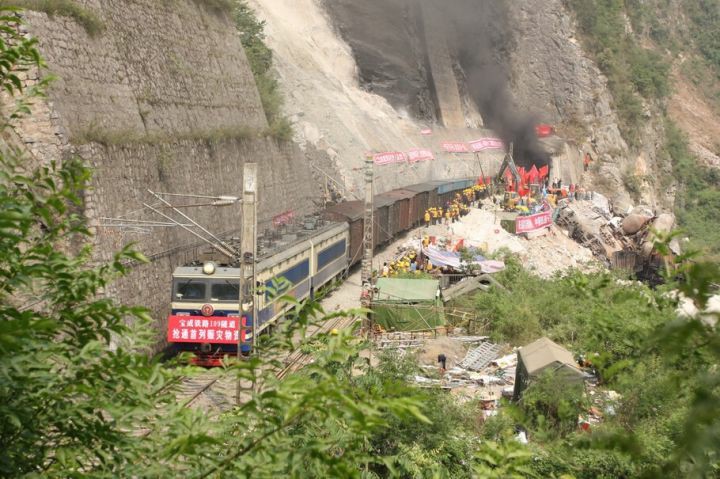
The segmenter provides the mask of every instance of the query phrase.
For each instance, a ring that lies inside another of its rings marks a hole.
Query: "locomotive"
[[[258,253],[255,266],[257,283],[253,316],[240,312],[239,297],[240,268],[236,265],[226,265],[214,262],[194,263],[176,268],[172,276],[171,314],[168,319],[167,339],[173,350],[195,353],[193,363],[205,366],[219,366],[226,355],[236,355],[239,343],[242,352],[249,352],[252,338],[248,328],[255,325],[254,334],[265,332],[286,315],[294,306],[280,299],[281,294],[269,294],[279,283],[286,286],[280,293],[291,296],[300,301],[310,298],[333,281],[346,277],[350,267],[359,262],[362,248],[364,205],[361,201],[349,201],[332,206],[321,212],[319,220],[305,222],[302,228],[290,231],[280,237],[264,236],[258,239]],[[374,227],[374,246],[379,246],[420,223],[427,208],[451,201],[456,193],[475,184],[475,178],[450,181],[438,181],[408,186],[375,196]]]

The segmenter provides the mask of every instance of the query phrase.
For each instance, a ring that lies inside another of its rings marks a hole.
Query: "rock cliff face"
[[[429,109],[429,88],[423,72],[425,61],[416,59],[423,51],[415,36],[416,23],[400,1],[380,2],[338,2],[348,8],[347,14],[356,21],[346,25],[359,36],[372,16],[385,30],[377,36],[369,32],[359,40],[366,44],[359,56],[367,59],[367,64],[358,63],[352,49],[338,33],[321,0],[249,0],[261,19],[266,21],[267,42],[274,52],[274,62],[286,100],[286,112],[295,124],[296,140],[313,158],[313,165],[324,170],[318,176],[340,185],[339,190],[348,199],[363,198],[362,170],[367,152],[403,152],[416,148],[431,148],[436,160],[383,166],[376,169],[376,191],[380,192],[425,181],[476,176],[483,170],[487,175],[496,172],[504,154],[499,149],[482,152],[479,162],[473,155],[456,155],[445,153],[439,148],[443,141],[469,141],[494,134],[486,129],[446,128],[430,122],[429,118],[437,118]],[[399,17],[390,17],[381,14],[385,6]],[[432,135],[422,136],[420,130],[431,126]]]
[[[447,4],[433,0],[354,1],[338,0],[323,3],[338,31],[350,46],[358,63],[359,79],[366,89],[384,96],[397,109],[410,112],[416,118],[431,120],[438,117],[427,114],[438,109],[428,105],[428,100],[434,101],[427,65],[427,45],[423,43],[428,37],[417,20],[419,10],[440,3],[440,21],[445,23],[461,91],[474,98],[487,125],[501,127],[495,120],[515,108],[518,120],[554,123],[569,145],[552,150],[557,174],[563,175],[564,182],[577,182],[607,194],[621,210],[636,202],[643,202],[661,210],[671,208],[672,192],[651,177],[670,174],[670,167],[657,152],[663,127],[648,120],[639,151],[631,151],[621,133],[606,80],[592,60],[586,55],[577,37],[574,21],[561,0],[513,2],[481,1],[469,2],[462,0]],[[577,165],[584,152],[590,152],[595,160],[590,172],[584,175]],[[626,184],[629,176],[640,180],[639,193],[632,196]]]
[[[290,209],[301,215],[313,210],[312,198],[317,190],[301,152],[292,144],[281,144],[260,134],[267,125],[253,77],[232,21],[192,0],[92,0],[84,3],[104,22],[105,30],[92,38],[72,19],[27,11],[28,30],[40,39],[40,49],[48,64],[48,70],[58,77],[50,89],[48,101],[35,106],[37,114],[17,127],[17,134],[36,161],[62,160],[70,155],[79,155],[96,169],[90,189],[85,192],[85,212],[95,230],[98,259],[108,259],[112,252],[132,240],[153,262],[136,268],[109,292],[122,301],[149,306],[158,319],[159,332],[164,331],[164,319],[169,310],[170,276],[173,268],[194,256],[191,247],[198,240],[177,228],[142,231],[102,227],[105,218],[160,219],[142,211],[142,202],[153,203],[147,191],[216,195],[239,195],[244,161],[260,163],[258,212],[261,232],[276,214]],[[188,212],[197,222],[218,233],[239,229],[239,206],[220,208],[194,208]]]
[[[618,119],[612,108],[613,99],[607,87],[607,81],[598,68],[586,55],[577,36],[573,19],[560,0],[530,0],[523,2],[508,2],[516,31],[516,46],[512,58],[512,89],[517,102],[543,120],[557,124],[561,134],[575,141],[582,152],[590,152],[596,161],[590,172],[584,179],[586,183],[611,198],[617,206],[624,210],[630,204],[638,201],[666,211],[672,207],[672,193],[653,181],[645,180],[640,194],[633,198],[625,185],[625,178],[632,175],[641,178],[652,175],[671,176],[671,167],[658,153],[658,143],[662,136],[662,126],[653,123],[648,112],[648,122],[642,134],[642,146],[639,152],[632,152],[623,138],[618,125]]]

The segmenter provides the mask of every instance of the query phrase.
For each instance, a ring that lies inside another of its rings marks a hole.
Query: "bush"
[[[0,7],[8,7],[13,6],[47,13],[50,16],[58,15],[72,18],[85,29],[89,36],[95,36],[101,33],[105,27],[103,23],[97,15],[90,9],[79,4],[73,0],[0,0]]]
[[[662,151],[673,164],[673,172],[679,186],[677,194],[675,207],[678,223],[681,228],[690,236],[690,246],[699,249],[710,258],[717,259],[720,255],[720,230],[717,226],[720,222],[720,173],[717,169],[708,167],[700,164],[690,151],[687,139],[683,132],[669,120],[666,124],[666,141]]]
[[[590,52],[594,55],[598,65],[608,79],[608,85],[614,100],[614,107],[618,114],[621,128],[627,142],[632,146],[639,147],[639,133],[643,123],[643,108],[642,99],[651,100],[662,100],[670,93],[669,72],[669,65],[661,55],[637,45],[636,39],[625,31],[625,13],[639,12],[634,8],[628,7],[623,0],[565,0],[567,6],[575,12],[583,39]],[[630,18],[636,22],[641,22],[644,17],[630,14]]]
[[[238,0],[235,7],[234,16],[243,46],[253,73],[268,124],[268,135],[282,141],[289,141],[293,135],[292,124],[282,112],[284,101],[278,82],[272,70],[273,60],[272,52],[265,43],[265,22],[258,20],[254,13],[244,0]]]

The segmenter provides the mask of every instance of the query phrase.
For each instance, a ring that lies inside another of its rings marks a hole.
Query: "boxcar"
[[[394,215],[394,199],[379,195],[374,196],[374,216],[375,220],[374,229],[374,234],[376,241],[374,246],[378,246],[390,242],[394,235],[393,231],[396,231],[396,226]]]
[[[388,192],[386,192],[375,196],[374,200],[376,205],[378,205],[378,209],[387,207],[387,225],[382,225],[389,235],[388,241],[397,235],[401,231],[400,216],[400,206],[394,196]]]
[[[415,212],[411,208],[411,202],[415,195],[415,193],[411,191],[403,189],[396,189],[383,194],[395,201],[395,213],[397,216],[397,233],[407,231],[415,225],[417,220]]]
[[[418,183],[420,184],[410,185],[404,189],[415,194],[411,201],[411,221],[415,224],[422,224],[424,220],[424,215],[425,211],[432,207],[439,206],[434,203],[430,203],[431,191],[435,197],[436,196],[435,191],[436,187],[430,183]]]

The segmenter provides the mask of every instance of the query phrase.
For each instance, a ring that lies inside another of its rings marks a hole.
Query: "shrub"
[[[243,46],[253,73],[268,124],[267,134],[279,140],[286,141],[290,140],[293,135],[292,125],[288,118],[283,115],[282,110],[284,100],[278,82],[272,69],[273,59],[272,52],[265,43],[265,22],[259,20],[244,0],[240,0],[235,4],[234,16]]]
[[[46,13],[50,16],[64,16],[72,18],[85,29],[89,36],[95,36],[101,33],[105,27],[100,18],[90,9],[79,4],[75,1],[71,0],[0,0],[0,7],[8,7],[13,6]]]

